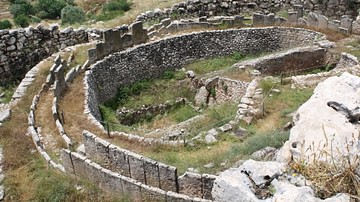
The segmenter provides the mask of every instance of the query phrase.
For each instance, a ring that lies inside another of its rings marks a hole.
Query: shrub
[[[24,27],[25,27],[29,26],[30,20],[31,19],[27,16],[23,14],[20,15],[14,18],[14,23],[19,26]]]
[[[20,15],[29,15],[34,14],[34,9],[32,5],[26,0],[16,0],[11,6],[10,10],[11,14],[13,14],[15,18]]]
[[[62,23],[65,24],[71,24],[80,23],[84,21],[85,21],[85,14],[82,8],[81,8],[77,6],[73,6],[69,5],[65,7],[61,10],[61,15]]]
[[[3,29],[10,29],[12,26],[11,22],[8,20],[2,20],[4,21],[0,21],[0,30]]]
[[[36,5],[36,9],[38,12],[45,11],[42,13],[47,15],[43,16],[42,17],[42,18],[46,18],[55,19],[61,16],[61,10],[66,6],[66,2],[63,0],[39,0],[37,4]]]
[[[106,11],[120,11],[118,10],[126,11],[130,10],[130,6],[131,4],[126,0],[113,0],[108,3],[104,5],[103,10]]]

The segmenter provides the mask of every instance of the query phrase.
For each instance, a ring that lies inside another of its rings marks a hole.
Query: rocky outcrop
[[[280,151],[277,159],[282,162],[291,160],[311,162],[314,160],[321,160],[326,161],[339,160],[345,156],[355,159],[359,152],[359,141],[358,143],[359,126],[350,122],[348,118],[327,105],[329,101],[340,103],[350,109],[358,108],[360,101],[359,91],[360,85],[360,77],[355,76],[348,73],[344,73],[340,76],[330,77],[316,87],[313,95],[309,100],[300,107],[296,113],[294,120],[294,126],[291,130],[290,137],[283,147]]]
[[[295,176],[288,172],[288,167],[286,164],[275,162],[260,162],[252,160],[247,160],[239,168],[232,168],[221,173],[216,179],[213,186],[212,194],[214,201],[223,202],[231,201],[234,202],[256,202],[265,201],[288,202],[308,201],[319,202],[323,201],[330,202],[344,202],[350,201],[350,197],[345,194],[339,194],[331,198],[324,200],[315,197],[313,190],[308,186],[306,184],[306,180],[301,176]]]

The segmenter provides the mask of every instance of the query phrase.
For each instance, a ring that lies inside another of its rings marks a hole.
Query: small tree
[[[32,5],[26,0],[16,0],[11,6],[10,10],[11,14],[13,14],[15,18],[20,15],[30,15],[34,14],[34,9]]]
[[[11,22],[8,20],[2,20],[4,21],[0,21],[0,30],[3,29],[10,29],[12,26]]]
[[[63,0],[39,0],[37,4],[36,3],[36,8],[38,12],[45,11],[43,12],[42,13],[42,18],[46,18],[55,19],[61,16],[61,10],[66,6],[66,2]]]
[[[64,24],[71,24],[80,23],[84,21],[85,21],[85,14],[82,8],[81,8],[77,6],[73,6],[69,5],[65,7],[64,7],[61,12],[61,17],[63,25]]]
[[[27,16],[23,14],[20,15],[14,18],[14,23],[19,26],[24,27],[25,27],[29,26],[30,20],[31,19]]]

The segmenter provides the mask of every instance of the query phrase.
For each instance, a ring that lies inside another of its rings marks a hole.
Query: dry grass
[[[126,12],[123,16],[120,16],[116,18],[105,23],[95,25],[98,27],[109,28],[133,22],[140,13],[158,8],[163,8],[170,7],[174,4],[178,2],[181,2],[183,0],[132,0],[132,6],[130,10]],[[94,5],[93,2],[99,2],[102,0],[78,0],[79,4],[87,4]]]
[[[354,162],[350,162],[348,159],[344,158],[341,162],[336,165],[327,163],[320,161],[316,161],[311,164],[306,164],[299,162],[292,162],[290,165],[293,169],[306,177],[311,182],[317,196],[323,199],[330,197],[339,193],[347,193],[351,195],[355,199],[360,200],[360,177],[356,170],[359,168],[359,161]]]

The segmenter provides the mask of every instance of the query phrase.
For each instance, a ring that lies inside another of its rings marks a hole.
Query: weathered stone
[[[267,160],[267,161],[271,160],[275,160],[277,149],[272,147],[266,147],[262,149],[255,152],[251,155],[252,157],[252,158],[256,159]]]
[[[0,111],[0,123],[2,123],[10,119],[11,117],[11,109],[4,109]]]
[[[219,128],[220,131],[223,132],[227,132],[232,130],[232,125],[230,124],[226,124],[220,127]]]
[[[147,30],[145,29],[143,29],[143,25],[141,21],[139,21],[130,25],[130,27],[132,35],[132,40],[135,45],[138,44],[143,43],[147,41]]]
[[[207,134],[205,137],[205,142],[209,144],[210,143],[218,142],[217,141],[217,140],[213,135]]]
[[[316,160],[327,160],[338,161],[343,156],[347,154],[351,160],[359,151],[357,137],[352,135],[358,132],[357,126],[349,122],[347,118],[327,105],[326,103],[330,101],[334,101],[342,104],[352,109],[358,106],[359,94],[357,93],[360,86],[360,78],[344,72],[340,77],[330,77],[316,87],[314,91],[314,95],[298,109],[297,113],[294,120],[294,127],[291,129],[289,141],[284,144],[277,157],[278,161],[288,161],[292,159],[296,161],[305,161],[310,163]],[[317,109],[318,113],[314,114],[312,109]]]

